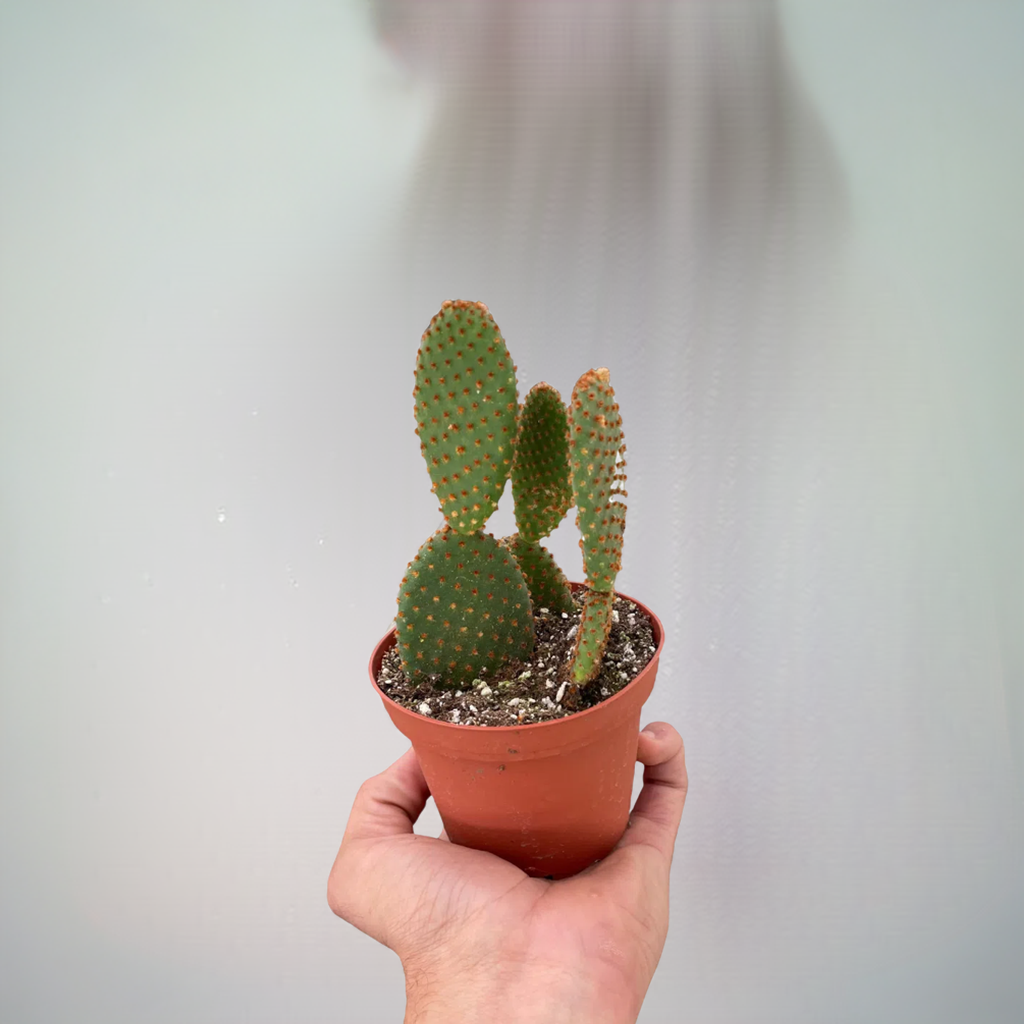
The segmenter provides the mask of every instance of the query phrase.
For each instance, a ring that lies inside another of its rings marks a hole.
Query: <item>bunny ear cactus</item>
[[[514,556],[481,528],[497,505],[511,471],[518,410],[516,371],[496,323],[483,303],[446,301],[423,335],[416,365],[414,396],[417,431],[434,490],[448,522],[426,542],[409,565],[399,593],[396,630],[403,669],[411,680],[431,677],[436,685],[455,685],[496,667],[508,657],[528,657],[534,646],[533,616],[528,585]]]
[[[598,673],[610,628],[625,520],[625,467],[621,420],[607,369],[591,369],[578,380],[567,410],[557,390],[544,382],[535,386],[519,409],[515,368],[494,318],[482,302],[445,302],[423,335],[417,357],[414,393],[416,430],[445,525],[422,545],[401,583],[396,621],[398,649],[406,676],[438,686],[455,686],[498,668],[507,658],[528,659],[535,644],[533,605],[568,613],[575,609],[570,584],[540,541],[554,531],[575,502],[588,588],[570,670],[575,685],[589,682]],[[499,542],[482,529],[497,505],[511,474],[518,533]]]
[[[511,470],[517,418],[516,369],[493,317],[482,303],[457,301],[445,303],[423,335],[416,363],[414,396],[418,435],[436,496],[450,528],[464,534],[476,533],[495,510]]]
[[[460,534],[446,525],[425,542],[407,569],[398,598],[399,610],[396,619],[397,640],[404,670],[411,680],[426,675],[443,677],[446,685],[454,685],[496,668],[507,657],[528,658],[535,644],[529,588],[514,557],[488,533]]]
[[[567,579],[558,566],[550,552],[539,543],[526,540],[522,535],[518,533],[501,540],[501,544],[512,552],[526,580],[533,606],[553,611],[570,613],[575,611],[571,588]]]
[[[568,416],[560,395],[555,388],[543,382],[531,388],[521,410],[511,475],[518,533],[504,542],[515,555],[526,577],[534,603],[552,610],[570,612],[574,609],[569,583],[550,554],[539,542],[559,525],[573,501],[570,473]]]
[[[572,674],[576,684],[586,683],[598,673],[611,623],[615,576],[620,569],[626,506],[620,499],[625,497],[625,452],[620,415],[607,368],[591,369],[581,376],[574,389],[569,409],[571,465],[571,476],[588,590],[573,657]]]
[[[534,386],[527,395],[521,411],[512,470],[512,485],[515,502],[515,515],[519,534],[528,541],[537,541],[548,535],[559,525],[574,500],[570,477],[569,440],[569,424],[567,412],[557,389],[543,382]]]

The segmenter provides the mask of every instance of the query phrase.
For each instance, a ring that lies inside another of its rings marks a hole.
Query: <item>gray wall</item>
[[[685,734],[692,787],[673,866],[673,927],[641,1021],[1003,1022],[1023,1017],[1021,823],[1024,747],[1021,346],[1024,317],[1023,7],[1005,3],[749,3],[265,2],[6,2],[0,20],[0,1017],[7,1022],[395,1020],[402,1016],[401,970],[393,955],[329,914],[324,882],[357,786],[404,750],[364,676],[372,643],[387,629],[404,564],[439,521],[412,429],[410,394],[417,337],[445,297],[485,300],[506,334],[525,388],[544,378],[566,392],[587,366],[611,366],[629,443],[630,511],[621,587],[659,611],[670,640],[646,719],[669,719]],[[572,577],[579,561],[571,522],[552,544]]]

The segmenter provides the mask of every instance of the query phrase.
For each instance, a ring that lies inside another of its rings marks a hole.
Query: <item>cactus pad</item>
[[[587,594],[577,634],[572,663],[572,676],[577,685],[589,682],[599,671],[611,624],[612,612],[615,596],[614,591],[592,591]]]
[[[533,619],[528,587],[515,558],[493,536],[480,532],[470,535],[460,534],[445,526],[425,542],[408,568],[400,588],[396,621],[397,641],[403,668],[410,679],[441,675],[445,685],[454,685],[496,668],[508,657],[528,658],[534,647]]]
[[[517,416],[516,370],[499,330],[485,304],[457,301],[445,303],[422,336],[416,364],[414,394],[417,431],[434,490],[449,525],[462,534],[473,534],[481,528],[496,507],[511,471]]]
[[[518,533],[503,539],[500,543],[513,553],[527,582],[533,609],[544,607],[557,612],[575,612],[570,585],[551,554],[540,543],[528,541]]]
[[[578,511],[576,520],[581,536],[580,542],[589,588],[596,591],[613,591],[615,577],[620,568],[626,506],[619,499],[624,497],[625,467],[621,418],[606,368],[586,372],[575,385],[569,411],[572,485]]]
[[[570,478],[569,439],[569,423],[566,409],[557,390],[543,381],[534,386],[527,395],[521,411],[511,476],[515,505],[515,515],[519,535],[529,541],[537,541],[551,533],[559,524],[574,501]]]

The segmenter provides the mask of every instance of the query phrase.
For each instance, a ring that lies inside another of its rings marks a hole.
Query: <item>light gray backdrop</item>
[[[405,748],[369,688],[364,664],[391,617],[403,567],[439,521],[413,432],[410,391],[417,338],[445,297],[487,301],[517,358],[522,389],[544,378],[567,393],[584,368],[611,366],[629,443],[630,513],[621,586],[659,611],[670,639],[646,720],[669,719],[686,737],[692,787],[674,863],[671,933],[641,1021],[1008,1022],[1024,1018],[1021,822],[1024,743],[1021,347],[1024,330],[1024,4],[988,2],[467,2],[10,0],[0,5],[0,865],[0,1017],[6,1022],[397,1021],[404,1006],[400,967],[393,955],[329,914],[324,882],[357,786]],[[572,523],[553,538],[559,559],[578,576]]]

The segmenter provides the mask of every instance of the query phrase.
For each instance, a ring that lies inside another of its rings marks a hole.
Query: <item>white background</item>
[[[671,720],[686,737],[692,787],[673,866],[672,930],[641,1021],[1011,1022],[1024,1018],[1021,823],[1024,746],[1021,420],[1024,307],[1024,4],[1005,2],[583,4],[236,2],[5,2],[0,7],[0,1017],[8,1022],[399,1020],[405,1003],[398,960],[328,912],[324,883],[356,788],[405,749],[366,680],[366,659],[390,620],[401,570],[438,521],[413,432],[410,396],[417,337],[445,297],[486,300],[519,363],[522,390],[544,378],[566,392],[588,366],[611,366],[629,446],[631,511],[620,586],[660,612],[670,644],[644,718]],[[552,541],[570,576],[579,576],[571,522]]]

